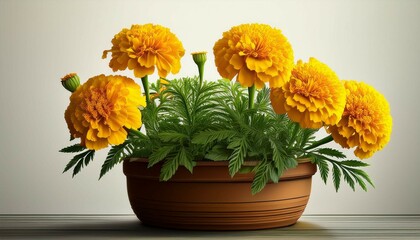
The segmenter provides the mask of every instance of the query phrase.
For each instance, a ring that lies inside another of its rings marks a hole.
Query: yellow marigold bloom
[[[291,45],[281,31],[264,24],[243,24],[233,27],[228,31],[223,33],[223,37],[215,43],[213,50],[215,57],[215,63],[219,74],[223,77],[232,80],[237,74],[237,80],[243,87],[250,87],[255,85],[257,89],[261,89],[267,81],[271,87],[282,87],[289,79],[294,63],[293,51]]]
[[[287,113],[290,119],[296,122],[299,122],[302,127],[307,128],[320,128],[324,124],[336,124],[340,119],[344,109],[346,101],[346,95],[344,87],[334,72],[325,64],[314,58],[310,58],[308,63],[303,63],[300,59],[292,72],[290,80],[281,88],[272,88],[270,96],[272,105],[276,113],[281,114]]]
[[[383,148],[389,142],[392,129],[392,119],[389,106],[384,96],[377,91],[372,87],[362,82],[352,81],[344,81],[344,85],[346,90],[347,100],[344,112],[340,121],[336,124],[327,127],[327,132],[331,133],[333,139],[343,147],[348,148],[356,147],[354,152],[356,156],[362,159],[369,158],[377,151]]]
[[[112,58],[109,64],[113,71],[129,69],[134,71],[134,76],[141,78],[147,75],[153,74],[156,66],[160,77],[165,77],[170,73],[178,73],[181,67],[180,59],[185,53],[182,43],[179,40],[169,29],[159,25],[147,24],[145,25],[132,25],[131,29],[122,29],[119,33],[115,35],[112,41],[113,47],[109,50],[104,50],[102,58],[107,58],[108,51],[112,53]]]
[[[108,144],[117,145],[123,143],[127,137],[127,133],[126,129],[138,129],[141,125],[141,113],[138,107],[146,105],[145,99],[141,94],[139,85],[129,78],[121,76],[110,76],[100,75],[91,78],[73,92],[70,98],[70,103],[65,113],[65,118],[72,138],[81,138],[81,144],[89,149],[98,150],[107,147]]]

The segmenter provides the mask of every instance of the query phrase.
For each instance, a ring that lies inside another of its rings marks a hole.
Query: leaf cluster
[[[334,185],[338,191],[342,177],[354,190],[356,183],[366,190],[366,182],[372,184],[367,174],[358,168],[368,166],[364,162],[353,160],[342,160],[346,157],[337,150],[326,148],[312,147],[318,145],[313,134],[318,130],[301,128],[298,124],[293,122],[285,115],[276,114],[271,107],[268,88],[264,88],[258,91],[254,99],[250,100],[245,88],[236,83],[224,80],[220,80],[216,82],[200,82],[198,77],[172,80],[163,91],[160,84],[152,84],[151,90],[159,93],[146,108],[142,109],[142,121],[145,129],[141,131],[131,129],[125,142],[117,146],[112,146],[102,166],[100,177],[126,158],[133,157],[144,157],[149,159],[149,167],[159,164],[161,168],[160,180],[167,181],[174,175],[179,167],[184,167],[192,173],[197,161],[227,161],[230,175],[253,172],[255,176],[251,189],[253,195],[262,190],[267,183],[272,182],[277,183],[285,170],[296,167],[298,163],[297,159],[308,158],[318,166],[322,179],[326,182],[329,175],[331,166]],[[65,172],[74,167],[73,176],[92,160],[94,152],[76,144],[61,151],[66,152],[81,152],[74,157],[65,168]],[[247,161],[255,161],[259,163],[252,167],[243,165]],[[255,101],[254,108],[248,109],[249,101]]]

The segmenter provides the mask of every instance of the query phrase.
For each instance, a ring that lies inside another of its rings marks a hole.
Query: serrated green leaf
[[[125,158],[132,154],[134,150],[134,148],[131,143],[131,141],[127,140],[122,144],[114,146],[112,146],[107,155],[106,159],[102,165],[100,174],[99,179],[100,179],[110,170],[117,164],[119,163]]]
[[[188,139],[188,135],[187,135],[183,133],[173,131],[169,131],[167,132],[163,132],[159,133],[159,138],[164,142],[180,142]]]
[[[235,136],[236,132],[231,130],[206,130],[208,131],[203,131],[198,133],[193,137],[192,142],[192,143],[197,144],[206,144],[210,143],[214,141],[220,141],[231,138]]]
[[[346,166],[353,167],[366,167],[370,165],[366,163],[361,161],[355,160],[347,160],[345,161],[341,161],[341,164]]]
[[[232,154],[231,155],[228,160],[229,160],[229,172],[231,176],[233,176],[238,172],[242,165],[247,151],[247,140],[244,138],[242,138],[235,141],[238,143],[233,150]]]
[[[352,172],[360,176],[364,179],[373,187],[374,187],[374,185],[367,173],[360,169],[352,169]]]
[[[362,178],[356,174],[353,174],[353,178],[354,177],[356,181],[359,185],[364,191],[367,191],[367,187],[365,182],[364,182],[363,178]]]
[[[323,155],[325,155],[338,158],[346,158],[346,156],[341,152],[335,149],[327,148],[321,148],[316,150],[317,152]]]
[[[319,160],[315,161],[315,165],[316,163],[320,172],[320,175],[325,184],[327,183],[329,172],[329,167],[326,161],[324,160]]]
[[[178,153],[176,157],[178,158],[179,165],[184,166],[188,171],[192,173],[193,171],[193,167],[194,167],[196,163],[193,160],[193,159],[188,153],[185,148],[181,148]]]
[[[350,175],[347,170],[342,170],[344,177],[345,182],[347,182],[352,189],[354,192],[355,190],[355,183],[351,176]]]
[[[73,167],[73,172],[72,176],[74,177],[77,173],[79,173],[84,165],[88,165],[89,162],[93,160],[94,156],[95,150],[87,150],[83,152],[74,156],[69,162],[66,166],[63,172],[63,173],[67,171]]]
[[[168,181],[176,172],[179,166],[178,158],[173,158],[168,160],[166,160],[161,169],[160,178],[163,181]]]
[[[257,166],[255,176],[251,186],[251,193],[254,195],[262,190],[268,181],[269,179],[269,170],[267,166],[267,163],[263,162],[259,162],[261,163]]]
[[[86,149],[85,147],[79,144],[74,144],[74,145],[66,147],[60,150],[59,152],[67,153],[71,153],[80,152]]]
[[[285,169],[284,155],[277,145],[275,141],[274,140],[270,140],[270,142],[272,150],[272,159],[274,162],[276,168],[281,170]]]
[[[275,167],[271,167],[269,170],[269,176],[271,181],[275,183],[278,183],[279,181],[279,177],[280,179],[279,173],[276,169]]]
[[[205,158],[214,161],[224,161],[228,160],[232,152],[230,151],[229,151],[222,146],[220,145],[215,145],[205,156]]]
[[[66,166],[63,172],[63,173],[67,171],[76,165],[81,161],[83,165],[84,158],[90,153],[88,152],[95,151],[93,150],[88,150],[74,156],[69,162]]]
[[[166,158],[171,151],[175,148],[175,145],[169,145],[167,146],[163,146],[159,148],[150,155],[149,160],[148,167],[152,167],[153,166],[157,163],[161,161]]]
[[[332,171],[333,176],[333,180],[334,186],[336,191],[338,191],[338,190],[340,186],[341,176],[341,172],[339,166],[338,168],[336,164],[333,164],[333,173]]]

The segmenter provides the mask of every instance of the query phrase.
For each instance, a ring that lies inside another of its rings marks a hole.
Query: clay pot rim
[[[196,162],[196,166],[204,166],[202,167],[213,166],[215,167],[220,166],[227,166],[229,165],[229,161],[227,160],[220,161],[204,160],[197,160],[199,161],[194,161]],[[123,161],[134,162],[148,163],[148,158],[128,158]],[[250,166],[252,167],[257,166],[260,161],[256,160],[245,160],[243,164],[241,165],[246,166]],[[308,158],[301,158],[303,159],[298,159],[298,164],[311,162],[312,161]]]
[[[172,178],[167,182],[191,182],[189,181],[198,182],[252,182],[255,175],[253,172],[245,173],[238,173],[233,176],[230,175],[228,169],[229,161],[197,161],[197,165],[194,167],[193,174],[189,172],[186,168],[180,167]],[[128,158],[123,163],[123,171],[126,176],[148,179],[159,181],[160,171],[162,164],[161,162],[150,168],[147,167],[148,163],[148,158]],[[310,177],[315,174],[317,170],[316,165],[312,163],[309,160],[305,162],[301,162],[294,168],[287,169],[280,178],[280,180],[286,180]],[[247,161],[245,166],[256,166],[259,161]]]

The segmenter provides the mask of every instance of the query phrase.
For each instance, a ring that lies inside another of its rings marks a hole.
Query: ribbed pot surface
[[[130,159],[123,162],[123,169],[127,179],[127,186],[129,199],[133,211],[144,224],[149,225],[170,228],[204,230],[245,230],[262,229],[288,226],[296,223],[302,214],[308,202],[311,189],[311,180],[316,171],[316,166],[309,162],[300,164],[294,169],[287,170],[282,176],[278,184],[268,183],[264,189],[255,195],[251,195],[251,186],[253,179],[253,173],[245,174],[238,174],[232,178],[228,173],[228,162],[198,162],[192,174],[181,166],[174,176],[167,182],[159,182],[160,165],[147,169],[147,159]],[[256,164],[250,161],[249,165]]]

